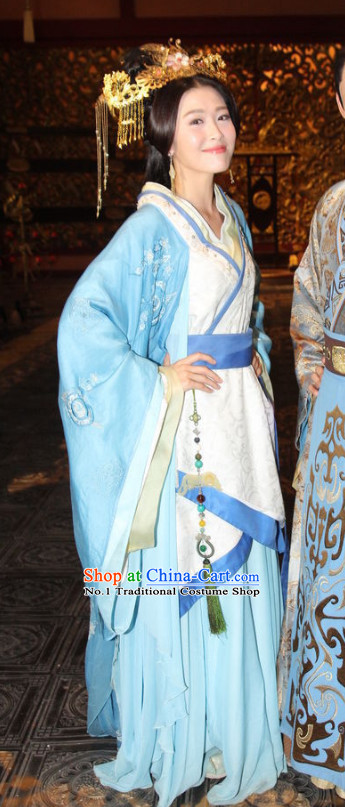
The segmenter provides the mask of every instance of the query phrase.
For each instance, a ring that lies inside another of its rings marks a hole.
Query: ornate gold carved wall
[[[145,149],[129,148],[119,155],[112,154],[111,178],[104,202],[104,212],[99,222],[95,220],[96,180],[93,104],[100,90],[103,74],[118,64],[120,50],[88,48],[32,48],[1,51],[0,64],[2,122],[0,140],[0,161],[5,180],[2,192],[3,202],[11,187],[23,194],[34,214],[29,227],[29,239],[38,238],[40,252],[95,251],[101,248],[135,204],[135,198],[143,178]],[[288,152],[277,161],[279,252],[301,251],[306,243],[312,212],[317,200],[328,186],[345,175],[345,128],[335,105],[333,85],[333,61],[336,47],[327,45],[263,45],[239,44],[219,46],[229,68],[229,83],[241,109],[242,127],[239,142],[239,155],[233,160],[236,183],[233,195],[247,211],[246,161],[240,151],[276,150]],[[1,227],[8,233],[12,227],[3,218]]]

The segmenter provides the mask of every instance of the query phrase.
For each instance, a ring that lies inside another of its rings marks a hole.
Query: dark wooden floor
[[[55,353],[56,316],[72,282],[72,278],[48,277],[35,283],[33,294],[41,307],[36,309],[37,320],[27,320],[25,333],[2,341],[0,349],[0,406],[1,438],[0,471],[1,478],[0,509],[1,530],[0,615],[0,799],[4,807],[82,807],[153,805],[152,791],[121,794],[102,787],[95,779],[92,769],[93,762],[113,758],[114,741],[90,739],[85,731],[86,697],[83,673],[84,652],[88,626],[88,606],[82,594],[80,568],[73,541],[65,450],[57,406],[57,371]],[[274,343],[272,355],[272,376],[275,388],[282,481],[289,520],[293,504],[291,481],[295,460],[293,441],[296,405],[296,390],[288,329],[292,279],[287,275],[268,275],[264,278],[262,295],[266,306],[266,324]],[[293,783],[300,797],[292,802],[300,807],[343,804],[333,793],[317,791],[305,776],[299,776],[290,771],[283,779]],[[206,806],[206,785],[179,798],[179,807]],[[251,804],[265,804],[262,799]]]

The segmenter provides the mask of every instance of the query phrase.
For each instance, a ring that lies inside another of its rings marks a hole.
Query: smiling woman
[[[214,174],[229,168],[239,127],[238,107],[224,84],[224,65],[218,54],[187,54],[178,46],[149,45],[130,54],[122,70],[105,77],[105,103],[117,116],[119,146],[144,134],[148,143],[147,181],[138,199],[138,208],[79,281],[64,309],[59,330],[59,357],[61,373],[60,405],[69,452],[75,535],[83,566],[106,572],[141,573],[144,582],[153,569],[169,570],[182,580],[247,579],[261,579],[254,599],[243,586],[231,597],[228,590],[196,587],[180,595],[178,585],[164,592],[143,588],[140,581],[130,597],[121,595],[123,585],[109,586],[105,596],[91,597],[91,626],[86,665],[89,700],[89,732],[94,735],[112,734],[122,739],[115,761],[94,767],[102,783],[122,792],[154,786],[159,796],[159,807],[168,807],[180,793],[210,777],[220,779],[208,793],[209,804],[232,804],[273,787],[284,765],[277,706],[275,667],[282,608],[276,547],[282,548],[284,512],[276,464],[273,407],[268,393],[269,341],[262,328],[263,309],[258,299],[258,271],[251,254],[251,237],[241,209],[214,184]],[[91,414],[87,425],[73,418],[66,402],[77,393]],[[106,471],[107,484],[97,488],[93,479]],[[98,123],[105,122],[104,97],[98,107]],[[104,157],[107,164],[107,139],[104,131]]]
[[[209,224],[212,230],[220,238],[221,227],[224,219],[216,205],[213,190],[213,176],[228,169],[235,148],[236,132],[229,110],[218,90],[210,86],[200,84],[185,92],[180,101],[174,136],[169,154],[170,154],[176,175],[175,190],[178,195],[194,204]],[[212,183],[209,194],[205,195],[205,174]]]

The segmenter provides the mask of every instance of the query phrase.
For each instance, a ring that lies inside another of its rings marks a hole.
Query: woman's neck
[[[207,223],[218,239],[221,237],[222,226],[224,221],[224,217],[217,207],[214,192],[214,179],[213,175],[197,175],[196,178],[194,172],[193,182],[187,182],[177,176],[175,182],[175,194],[190,203],[199,213]]]
[[[202,215],[211,216],[214,214],[216,208],[214,196],[214,179],[213,175],[199,175],[195,177],[195,173],[192,182],[183,177],[176,176],[175,185],[175,193],[179,196],[192,204]]]

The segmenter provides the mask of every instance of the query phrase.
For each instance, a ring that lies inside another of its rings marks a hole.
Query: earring
[[[169,156],[170,161],[169,172],[171,191],[174,195],[175,193],[175,180],[176,174],[173,162],[173,160],[171,153]]]
[[[235,184],[235,182],[231,167],[230,166],[229,172],[230,182],[231,184]]]

